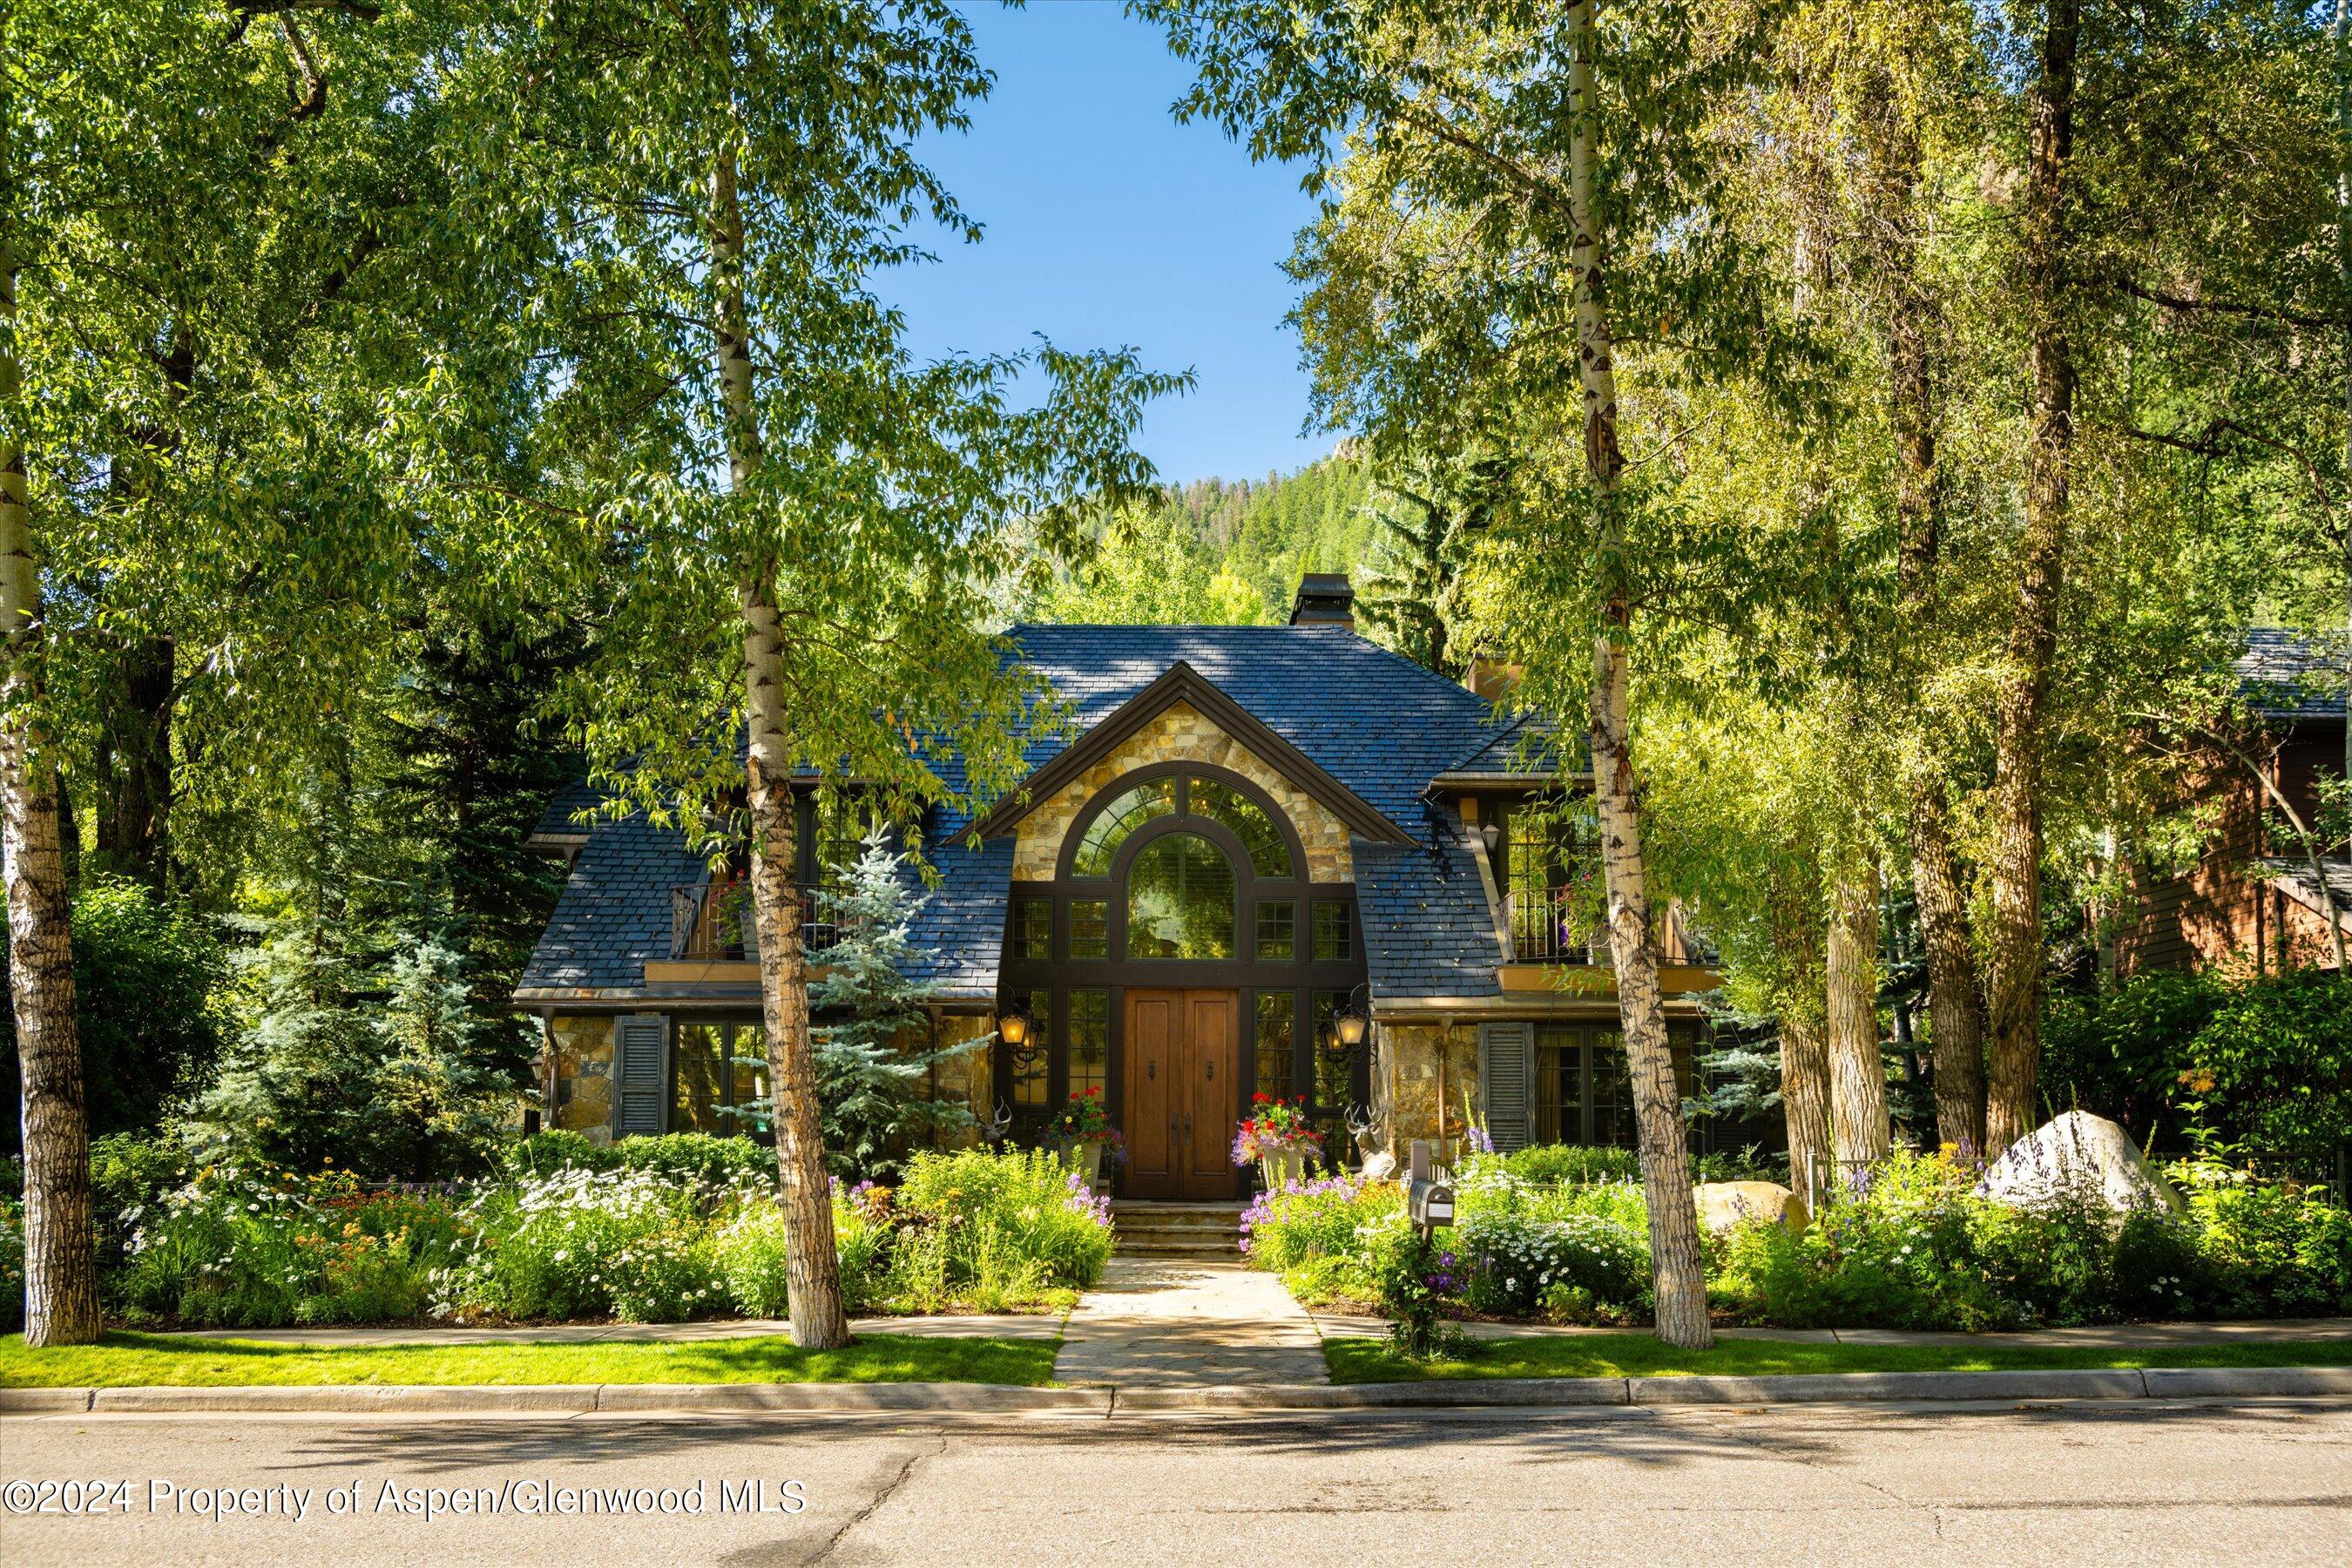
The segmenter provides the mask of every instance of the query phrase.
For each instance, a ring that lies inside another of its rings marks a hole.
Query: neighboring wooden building
[[[2195,798],[2212,811],[2211,826],[2196,866],[2178,876],[2136,878],[2140,917],[2117,942],[2118,969],[2242,967],[2259,973],[2304,965],[2333,965],[2322,891],[2296,837],[2282,830],[2270,790],[2274,787],[2306,822],[2319,807],[2321,781],[2341,776],[2346,755],[2342,668],[2308,643],[2274,630],[2257,629],[2238,668],[2249,696],[2263,718],[2269,737],[2252,755],[2270,784],[2241,759],[2216,746],[2193,784]],[[2352,866],[2340,854],[2322,863],[2339,918],[2352,906]]]
[[[1539,731],[1356,635],[1346,578],[1309,576],[1287,627],[1021,626],[1011,635],[1022,658],[1074,708],[1078,733],[1037,741],[1025,785],[976,819],[936,807],[920,826],[921,849],[940,878],[912,931],[941,1037],[978,1038],[1016,1012],[1032,1025],[1027,1044],[973,1052],[939,1090],[1033,1137],[1072,1092],[1099,1089],[1128,1140],[1127,1195],[1230,1198],[1243,1188],[1226,1152],[1253,1092],[1303,1099],[1342,1149],[1350,1121],[1389,1147],[1484,1121],[1497,1142],[1632,1142],[1633,1119],[1609,963],[1582,922],[1576,837],[1543,820],[1564,789]],[[676,837],[635,819],[583,825],[583,792],[550,808],[539,842],[572,858],[571,879],[516,995],[546,1020],[545,1112],[550,1125],[604,1136],[735,1126],[733,1108],[757,1095],[757,977],[738,907]],[[1675,921],[1665,935],[1667,1010],[1685,1069],[1703,1025],[1696,996],[1717,984],[1699,945]],[[813,795],[805,806],[803,882],[821,882],[848,837],[816,819]],[[1351,1010],[1370,1016],[1367,1046],[1338,1049],[1336,1020]]]

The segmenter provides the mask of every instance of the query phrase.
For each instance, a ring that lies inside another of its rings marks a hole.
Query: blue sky
[[[998,79],[991,97],[973,105],[970,132],[930,139],[922,153],[987,233],[980,244],[942,249],[939,264],[901,270],[881,280],[881,292],[906,309],[913,348],[920,355],[1024,349],[1039,331],[1066,348],[1135,345],[1153,369],[1196,371],[1198,387],[1148,412],[1138,443],[1167,479],[1255,478],[1297,468],[1330,449],[1330,435],[1300,436],[1307,395],[1295,334],[1282,322],[1295,292],[1278,267],[1312,209],[1295,168],[1252,164],[1244,150],[1206,122],[1178,126],[1168,109],[1191,79],[1158,32],[1127,18],[1113,0],[1034,0],[1021,11],[980,2],[967,8],[983,61]]]

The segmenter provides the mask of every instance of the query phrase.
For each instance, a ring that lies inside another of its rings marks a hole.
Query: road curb
[[[1012,1415],[1059,1410],[1108,1416],[1133,1413],[1808,1404],[1843,1402],[1986,1402],[2352,1396],[2352,1366],[1820,1373],[1790,1375],[1459,1380],[1344,1384],[1232,1385],[1203,1388],[1062,1388],[950,1384],[799,1384],[500,1385],[346,1385],[0,1389],[0,1415],[236,1413],[352,1414],[708,1414],[918,1412]]]

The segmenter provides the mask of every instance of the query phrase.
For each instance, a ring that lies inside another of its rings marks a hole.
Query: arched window
[[[1281,833],[1262,805],[1221,782],[1211,778],[1194,778],[1189,782],[1189,808],[1195,815],[1220,824],[1240,839],[1248,853],[1254,874],[1260,879],[1287,879],[1293,874],[1291,856]]]
[[[1232,959],[1235,954],[1235,905],[1237,883],[1234,865],[1218,847],[1195,833],[1173,832],[1153,841],[1138,853],[1129,869],[1126,893],[1128,952],[1133,958],[1192,959]]]
[[[1171,815],[1176,811],[1176,778],[1167,777],[1144,783],[1119,794],[1092,820],[1080,842],[1071,868],[1074,877],[1100,877],[1108,875],[1118,849],[1135,829],[1156,818]]]

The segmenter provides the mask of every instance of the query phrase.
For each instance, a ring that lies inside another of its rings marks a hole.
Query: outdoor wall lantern
[[[997,1032],[1007,1047],[1018,1053],[1024,1051],[1029,1044],[1032,1033],[1032,1022],[1024,1013],[1016,1010],[1000,1016]]]
[[[1336,1013],[1332,1020],[1330,1048],[1333,1052],[1342,1054],[1353,1051],[1362,1047],[1368,1037],[1370,1024],[1368,1013],[1355,1005],[1351,1000],[1349,1005]]]

